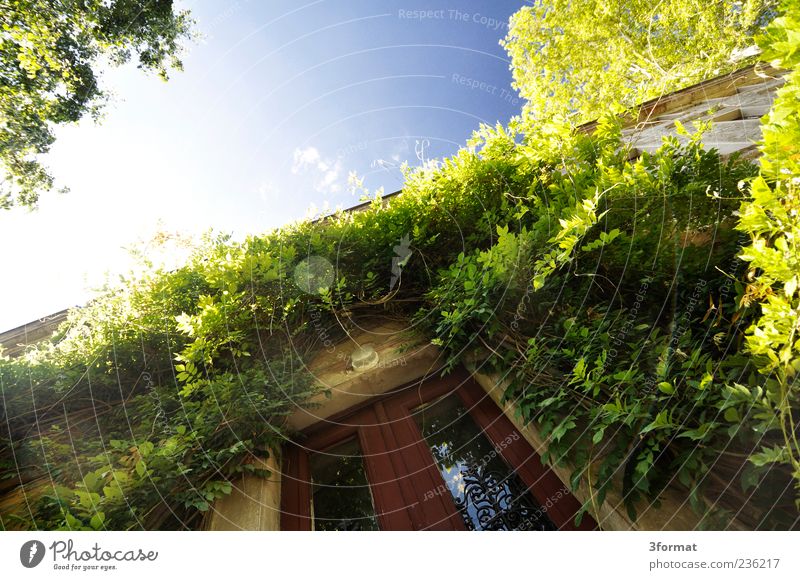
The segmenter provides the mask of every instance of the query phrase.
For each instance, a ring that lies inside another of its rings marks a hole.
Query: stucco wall
[[[264,531],[276,531],[280,529],[280,499],[282,479],[278,457],[271,456],[265,460],[255,460],[258,468],[269,470],[270,474],[267,478],[252,474],[246,474],[240,480],[232,482],[233,488],[231,494],[215,502],[211,509],[210,518],[207,529],[213,531],[259,530]]]

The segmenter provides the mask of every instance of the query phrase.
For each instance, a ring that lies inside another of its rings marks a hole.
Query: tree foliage
[[[139,68],[156,73],[166,80],[169,68],[180,69],[180,42],[189,36],[191,23],[187,12],[175,12],[172,0],[67,0],[59,3],[46,0],[3,0],[0,4],[0,166],[3,180],[0,184],[0,207],[8,208],[14,205],[34,207],[40,194],[53,188],[54,180],[40,161],[39,156],[47,152],[54,141],[53,126],[75,122],[88,114],[96,116],[105,97],[99,81],[99,71],[105,62],[117,65],[127,62],[135,55]]]
[[[737,53],[743,53],[754,44],[753,36],[775,13],[776,0],[601,0],[537,0],[533,5],[524,7],[512,16],[508,34],[503,43],[510,56],[515,87],[526,100],[525,113],[537,124],[554,117],[578,124],[596,119],[605,112],[631,107],[646,100],[746,65],[747,58],[737,59]]]
[[[764,55],[774,66],[791,70],[784,86],[779,89],[771,111],[763,118],[763,137],[760,175],[750,184],[749,197],[740,207],[738,228],[751,237],[751,244],[742,250],[741,257],[751,267],[745,300],[759,305],[760,314],[747,332],[747,349],[754,356],[761,373],[767,377],[766,418],[770,428],[779,430],[782,436],[781,445],[766,445],[752,460],[760,464],[773,463],[788,465],[793,471],[798,492],[800,492],[800,448],[797,410],[800,405],[800,386],[797,379],[800,372],[800,145],[800,6],[796,1],[786,0],[782,5],[783,12],[758,39]]]

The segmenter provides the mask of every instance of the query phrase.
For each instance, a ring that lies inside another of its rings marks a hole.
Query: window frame
[[[581,505],[561,480],[541,462],[540,457],[520,433],[515,439],[508,436],[518,431],[492,399],[464,369],[460,367],[446,377],[424,378],[402,386],[390,392],[370,398],[363,403],[309,427],[284,447],[281,505],[281,530],[311,530],[313,526],[309,454],[324,451],[352,437],[356,437],[361,447],[365,470],[372,493],[380,530],[465,530],[464,522],[447,489],[441,492],[444,482],[413,415],[416,408],[449,395],[458,396],[472,418],[504,461],[514,470],[540,505],[547,506],[547,515],[560,530],[589,530],[597,528],[594,520],[586,513],[579,527],[574,525],[574,518]],[[440,493],[426,493],[435,489]]]

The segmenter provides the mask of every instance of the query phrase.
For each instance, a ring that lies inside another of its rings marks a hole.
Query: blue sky
[[[427,3],[355,0],[283,1],[234,0],[230,2],[185,0],[181,5],[192,11],[202,38],[187,48],[184,72],[176,72],[166,84],[129,66],[104,72],[103,84],[113,95],[101,124],[87,121],[57,130],[57,141],[45,161],[61,184],[71,187],[69,195],[44,195],[37,211],[16,210],[0,213],[0,233],[6,282],[0,286],[0,331],[84,302],[107,275],[126,272],[132,264],[126,249],[162,230],[196,235],[211,228],[241,239],[303,217],[310,207],[350,207],[360,200],[347,189],[347,175],[354,170],[371,190],[384,186],[386,193],[402,188],[399,164],[453,154],[481,123],[507,122],[522,106],[511,86],[507,55],[498,43],[506,34],[508,17],[522,5],[506,0]]]

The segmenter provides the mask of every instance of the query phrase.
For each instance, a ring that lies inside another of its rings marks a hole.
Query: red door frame
[[[587,513],[578,527],[574,526],[574,518],[581,505],[552,471],[541,463],[540,458],[489,396],[466,371],[460,369],[443,378],[436,378],[403,386],[387,394],[371,398],[366,406],[346,411],[304,431],[302,441],[289,444],[285,447],[281,510],[281,530],[310,530],[312,525],[309,454],[323,451],[355,436],[361,445],[367,477],[373,496],[379,527],[384,530],[465,530],[464,524],[417,425],[413,417],[414,409],[447,395],[456,394],[502,458],[513,468],[556,526],[562,530],[592,530],[597,526]]]

